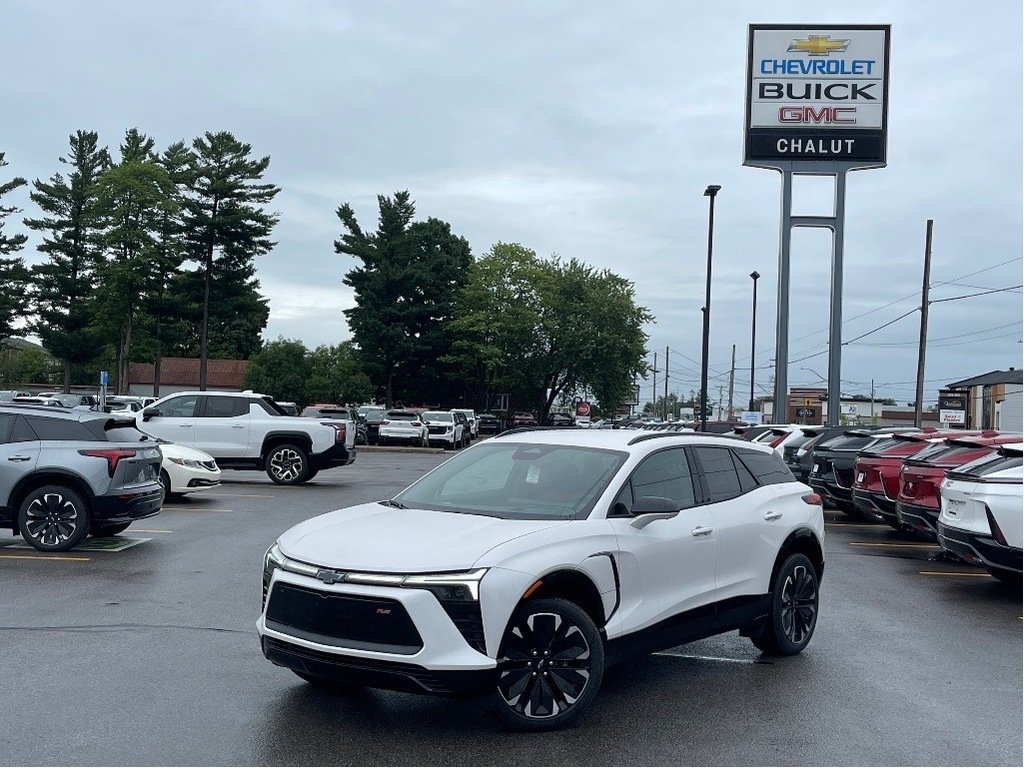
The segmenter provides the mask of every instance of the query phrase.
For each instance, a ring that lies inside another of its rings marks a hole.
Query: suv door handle
[[[18,455],[8,456],[8,461],[17,462],[31,461],[31,456]]]
[[[767,521],[771,521],[776,520],[782,517],[783,513],[779,511],[770,511],[765,513],[763,517]]]
[[[193,424],[189,423],[187,424],[179,424],[179,427],[190,428],[194,426]]]
[[[692,535],[695,537],[705,536],[709,535],[713,532],[712,528],[704,526],[698,526],[691,531]]]
[[[234,429],[244,429],[246,428],[245,425],[232,425],[231,428]]]

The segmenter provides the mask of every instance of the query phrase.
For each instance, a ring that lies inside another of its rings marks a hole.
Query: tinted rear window
[[[411,412],[391,411],[386,414],[385,418],[389,420],[398,421],[411,421],[418,420],[419,416],[416,414]]]
[[[774,452],[764,452],[746,449],[737,449],[737,454],[741,461],[752,473],[761,485],[790,482],[794,481],[793,475],[782,459]]]
[[[77,420],[61,419],[53,419],[40,416],[25,416],[26,421],[39,440],[48,441],[96,441],[95,437],[86,426]]]
[[[1006,455],[996,453],[992,455],[978,459],[948,472],[946,476],[970,479],[978,479],[1003,470],[1021,467],[1024,461],[1021,456],[1016,454]]]

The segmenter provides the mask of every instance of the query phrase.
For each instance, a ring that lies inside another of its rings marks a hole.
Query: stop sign
[[[590,415],[590,406],[588,402],[582,400],[577,403],[576,408],[576,416],[581,417],[586,417]]]

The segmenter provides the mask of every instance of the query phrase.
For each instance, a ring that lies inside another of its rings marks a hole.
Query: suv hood
[[[477,515],[388,507],[375,502],[335,511],[303,522],[286,531],[277,542],[286,556],[305,563],[342,570],[388,573],[422,573],[444,571],[461,571],[493,564],[486,561],[485,555],[495,547],[516,538],[556,526],[566,525],[571,521],[550,521],[508,520]]]

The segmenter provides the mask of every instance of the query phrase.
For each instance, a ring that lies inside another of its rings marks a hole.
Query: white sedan
[[[160,477],[166,497],[173,495],[190,493],[220,485],[221,472],[213,457],[202,451],[172,442],[161,442],[159,446],[163,456]]]

